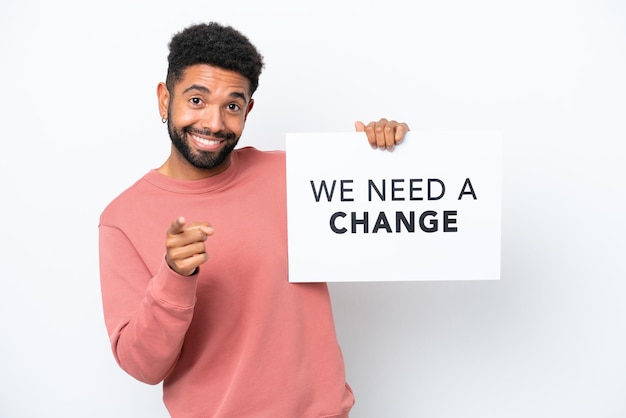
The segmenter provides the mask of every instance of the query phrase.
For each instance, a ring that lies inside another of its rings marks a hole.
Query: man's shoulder
[[[261,150],[251,146],[247,146],[235,150],[241,167],[251,168],[254,167],[258,169],[262,167],[274,166],[280,170],[285,164],[286,159],[285,156],[285,152],[281,150]]]
[[[255,147],[251,146],[246,146],[241,148],[236,149],[235,152],[239,155],[243,157],[265,159],[284,159],[285,155],[285,150],[261,150]]]
[[[128,205],[138,200],[137,196],[142,193],[141,190],[145,181],[144,182],[146,176],[144,175],[129,186],[120,193],[107,204],[100,215],[100,220],[115,218],[118,213],[124,214],[127,210]]]

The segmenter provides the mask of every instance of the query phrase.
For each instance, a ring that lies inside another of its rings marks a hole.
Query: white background
[[[167,45],[172,34],[190,23],[213,20],[233,25],[247,34],[265,55],[267,64],[242,143],[265,149],[284,147],[284,133],[353,130],[353,120],[385,116],[407,121],[414,129],[496,129],[504,132],[502,280],[492,282],[331,283],[338,333],[346,358],[348,378],[357,395],[354,418],[419,417],[431,418],[622,417],[626,414],[625,192],[624,145],[626,137],[626,6],[622,0],[432,1],[312,1],[304,4],[273,1],[208,2],[34,1],[0,0],[0,120],[2,124],[0,270],[0,417],[165,417],[159,387],[146,386],[125,375],[113,361],[101,313],[97,259],[97,222],[104,205],[146,171],[166,159],[170,143],[157,111],[156,84],[165,78]]]

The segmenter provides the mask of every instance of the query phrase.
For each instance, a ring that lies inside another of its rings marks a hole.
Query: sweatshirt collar
[[[169,177],[159,172],[155,169],[150,170],[143,179],[156,187],[175,193],[194,194],[201,194],[217,190],[227,186],[234,178],[238,172],[239,164],[238,151],[234,149],[231,155],[231,162],[228,168],[219,174],[207,178],[196,180],[180,180]]]

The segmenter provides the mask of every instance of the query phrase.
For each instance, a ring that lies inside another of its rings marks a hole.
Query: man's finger
[[[398,124],[395,131],[395,141],[396,145],[401,143],[403,140],[406,133],[410,130],[407,124],[403,122]]]
[[[167,232],[168,235],[175,235],[179,234],[184,231],[184,226],[186,221],[184,217],[180,216],[172,222]]]
[[[386,137],[388,134],[388,127],[385,125],[381,124],[377,124],[375,127],[376,139],[376,144],[379,149],[385,149],[387,145],[387,141]],[[387,122],[385,119],[385,123]]]
[[[205,234],[209,236],[213,235],[214,234],[214,230],[212,226],[208,223],[204,222],[200,223],[193,223],[188,226],[187,230],[196,229],[201,231]]]

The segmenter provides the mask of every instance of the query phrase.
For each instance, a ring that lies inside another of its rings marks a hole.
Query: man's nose
[[[220,109],[212,108],[206,108],[202,115],[201,124],[202,128],[208,130],[212,132],[218,132],[224,130],[224,119]]]

